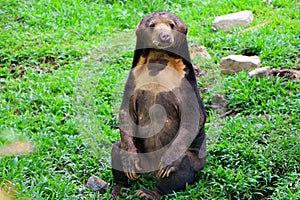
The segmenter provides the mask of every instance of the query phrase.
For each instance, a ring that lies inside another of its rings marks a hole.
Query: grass
[[[186,190],[168,195],[165,199],[300,199],[300,194],[300,148],[299,144],[300,134],[300,80],[289,80],[278,77],[252,79],[244,72],[234,75],[221,76],[217,68],[221,57],[232,54],[257,55],[261,58],[262,66],[271,66],[275,68],[299,68],[300,56],[300,20],[299,16],[300,6],[298,1],[274,0],[271,5],[260,0],[244,1],[225,0],[221,1],[136,1],[63,1],[51,0],[29,1],[1,0],[0,5],[0,148],[18,141],[25,141],[35,146],[32,154],[2,156],[0,164],[0,188],[5,191],[9,188],[13,188],[10,193],[18,199],[108,199],[109,191],[105,194],[94,192],[85,187],[88,177],[95,175],[108,182],[112,181],[109,152],[113,142],[119,140],[119,134],[116,128],[118,124],[118,111],[125,81],[131,65],[135,41],[134,30],[136,25],[145,14],[158,10],[170,11],[181,17],[189,27],[188,39],[190,44],[205,45],[213,58],[208,61],[195,59],[194,64],[200,67],[204,75],[197,80],[209,115],[206,128],[209,140],[207,165],[198,175],[199,180],[196,184],[188,186]],[[238,28],[228,33],[222,31],[212,32],[211,25],[214,17],[242,10],[253,10],[255,18],[250,28],[268,22],[265,26],[242,32]],[[211,109],[212,98],[219,93],[226,95],[229,110],[235,114],[219,121],[216,113]],[[154,182],[144,177],[132,185],[133,189],[125,190],[124,199],[134,199],[134,190],[142,187],[151,188]]]

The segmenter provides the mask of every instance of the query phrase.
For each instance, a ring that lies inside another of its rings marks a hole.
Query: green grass
[[[261,59],[262,66],[271,66],[277,68],[299,68],[300,56],[300,6],[298,1],[274,0],[271,5],[260,0],[242,1],[225,0],[221,1],[136,1],[61,1],[53,0],[29,1],[1,0],[0,5],[0,145],[3,146],[23,139],[35,145],[33,153],[17,156],[13,155],[0,158],[0,186],[5,188],[12,184],[17,192],[16,198],[51,199],[109,199],[109,190],[105,195],[94,192],[85,187],[87,179],[93,174],[108,182],[112,181],[109,151],[113,142],[119,140],[119,134],[116,128],[118,124],[118,111],[122,97],[123,88],[131,65],[135,41],[134,30],[137,23],[148,13],[159,10],[171,11],[181,17],[189,27],[188,39],[190,44],[204,45],[213,58],[209,61],[195,59],[193,64],[200,66],[204,75],[197,80],[209,115],[206,129],[209,139],[207,165],[198,175],[200,181],[183,191],[168,195],[165,199],[300,199],[300,193],[300,117],[300,81],[274,77],[259,79],[250,79],[246,73],[224,76],[220,74],[217,68],[221,57],[231,54],[258,55]],[[238,28],[228,33],[222,31],[212,32],[211,25],[215,16],[236,12],[242,10],[253,10],[255,18],[250,28],[268,22],[265,26],[242,32]],[[229,109],[235,114],[220,121],[210,105],[216,93],[226,94]],[[134,198],[134,191],[142,187],[151,188],[154,184],[151,178],[144,178],[134,183],[131,189],[125,190],[124,200]]]

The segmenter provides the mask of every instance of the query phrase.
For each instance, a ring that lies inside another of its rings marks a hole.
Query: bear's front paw
[[[173,161],[172,160],[169,156],[163,156],[159,165],[159,169],[157,175],[161,178],[169,177],[170,173],[175,171],[178,170],[184,156],[185,155],[181,155],[177,160]]]
[[[138,171],[142,170],[142,169],[139,164],[140,161],[138,157],[137,153],[130,153],[126,152],[122,157],[123,170],[126,176],[131,180],[135,180],[139,178]]]

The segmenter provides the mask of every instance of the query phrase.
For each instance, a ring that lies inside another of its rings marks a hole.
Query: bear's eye
[[[175,25],[174,23],[170,23],[171,30],[172,29],[174,29]]]
[[[155,26],[154,22],[153,24],[152,22],[149,26],[150,28],[154,28]]]

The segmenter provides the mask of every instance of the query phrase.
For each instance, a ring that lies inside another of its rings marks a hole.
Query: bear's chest
[[[135,83],[135,90],[141,90],[150,91],[155,94],[162,92],[166,92],[174,90],[176,88],[180,87],[182,80],[184,77],[184,66],[181,60],[176,62],[172,60],[162,59],[156,62],[152,59],[147,59],[146,63],[142,63],[136,66],[133,72]],[[180,68],[179,71],[176,67]],[[174,67],[174,63],[177,64]]]

